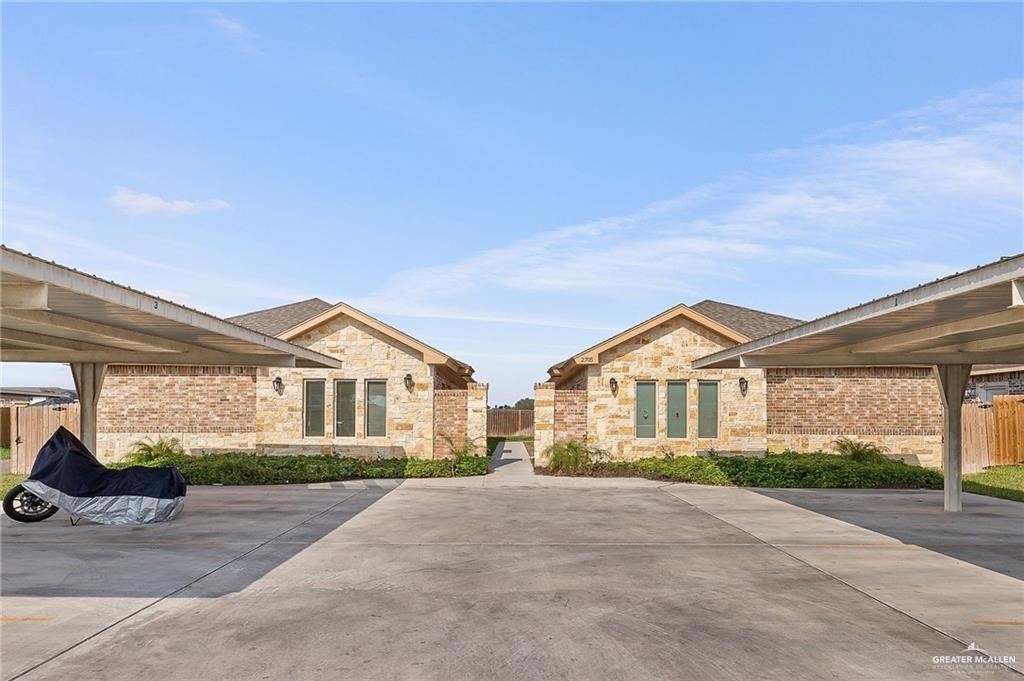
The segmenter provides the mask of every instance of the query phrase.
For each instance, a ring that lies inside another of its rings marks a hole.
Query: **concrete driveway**
[[[949,675],[933,657],[959,654],[971,641],[994,655],[1014,655],[1024,663],[1024,588],[1020,580],[1024,505],[967,495],[962,517],[941,514],[941,493],[919,492],[741,490],[627,480],[536,479],[511,464],[500,477],[249,488],[192,488],[184,514],[174,523],[147,527],[69,526],[63,514],[31,527],[3,519],[3,677],[35,679],[585,679],[926,679]],[[967,668],[980,678],[1020,678],[1008,667]]]

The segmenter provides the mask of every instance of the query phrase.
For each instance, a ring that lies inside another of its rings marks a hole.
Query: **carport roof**
[[[118,364],[207,364],[220,365],[342,368],[340,360],[137,290],[0,245],[0,311],[3,315],[0,336],[0,357],[4,361]]]
[[[1018,254],[808,322],[783,331],[711,354],[694,362],[694,368],[765,367],[904,366],[924,366],[954,364],[1020,364],[1024,354],[1024,254]]]

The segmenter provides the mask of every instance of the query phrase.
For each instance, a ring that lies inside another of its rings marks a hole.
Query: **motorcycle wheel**
[[[2,505],[4,513],[13,520],[26,523],[42,521],[52,516],[59,510],[57,506],[51,505],[27,490],[21,485],[17,485],[5,495]]]

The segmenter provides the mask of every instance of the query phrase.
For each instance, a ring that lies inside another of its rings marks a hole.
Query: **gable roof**
[[[345,303],[338,303],[294,324],[276,335],[283,340],[291,340],[339,316],[345,316],[354,319],[386,336],[423,354],[423,361],[429,364],[446,366],[467,382],[474,382],[472,375],[474,371],[472,366],[455,359],[383,322]]]
[[[318,298],[313,298],[305,300],[226,318],[226,320],[234,323],[268,335],[276,336],[302,322],[332,307],[330,303]]]
[[[803,323],[802,320],[712,300],[706,299],[689,307],[695,310],[741,333],[751,339],[756,339],[779,332]]]
[[[601,353],[678,317],[684,317],[738,344],[750,341],[749,337],[735,329],[723,324],[709,316],[685,305],[680,304],[634,326],[591,347],[548,369],[549,375],[553,378],[565,377],[578,366],[597,364]]]

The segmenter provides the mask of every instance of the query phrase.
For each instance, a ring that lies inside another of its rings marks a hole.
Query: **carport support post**
[[[91,452],[96,455],[97,433],[97,407],[107,364],[97,363],[71,363],[71,369],[80,405],[80,423],[79,438]]]
[[[962,411],[963,397],[970,374],[972,364],[968,364],[936,365],[934,369],[942,397],[944,416],[944,425],[942,451],[942,459],[944,478],[944,511],[957,512],[962,511]]]

